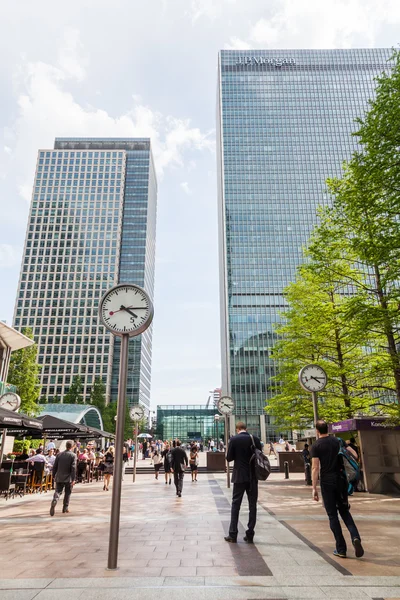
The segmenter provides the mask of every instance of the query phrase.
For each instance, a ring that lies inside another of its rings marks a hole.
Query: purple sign
[[[330,424],[329,425],[329,432],[332,433],[338,433],[348,431],[352,431],[357,429],[356,423],[356,419],[350,419],[343,421]]]
[[[354,419],[350,419],[335,423],[329,424],[329,433],[338,433],[350,431],[366,431],[391,429],[392,430],[400,430],[400,426],[393,426],[387,419],[378,417],[376,418],[367,417],[369,418]]]

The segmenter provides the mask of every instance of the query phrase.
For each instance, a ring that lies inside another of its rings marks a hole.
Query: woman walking
[[[168,477],[169,479],[169,484],[171,484],[171,454],[170,447],[168,443],[166,443],[165,447],[161,455],[161,456],[164,460],[165,482],[165,484],[168,484]]]
[[[158,480],[159,471],[161,467],[162,463],[162,458],[160,454],[156,448],[155,447],[153,454],[152,453],[152,458],[154,466],[155,474],[155,479]]]
[[[114,447],[110,445],[110,447],[105,455],[104,462],[105,467],[104,470],[104,484],[103,491],[108,491],[109,487],[110,479],[113,474],[114,470]]]
[[[195,443],[191,446],[189,462],[191,470],[192,482],[197,482],[198,466],[198,449],[196,444]]]

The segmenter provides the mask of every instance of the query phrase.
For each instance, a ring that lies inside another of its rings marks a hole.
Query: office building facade
[[[119,282],[130,282],[143,286],[152,298],[154,286],[157,186],[154,166],[149,139],[109,138],[56,138],[53,149],[39,150],[24,252],[14,318],[15,328],[31,327],[38,345],[41,374],[41,394],[51,402],[55,399],[62,401],[75,376],[80,375],[83,383],[83,399],[88,402],[95,377],[101,377],[106,385],[107,402],[117,399],[120,344],[100,323],[98,317],[98,303],[105,291]],[[130,340],[127,397],[129,404],[141,402],[148,411],[150,404],[152,329],[152,325],[143,335]]]
[[[350,157],[357,143],[351,132],[356,130],[355,118],[363,115],[369,98],[373,97],[375,85],[374,78],[388,67],[391,49],[354,49],[345,50],[225,50],[220,52],[218,70],[218,187],[221,325],[222,345],[222,393],[232,395],[236,404],[236,415],[245,420],[254,432],[273,439],[277,433],[270,418],[264,412],[265,401],[276,392],[270,378],[277,373],[271,354],[276,340],[275,326],[281,319],[280,313],[285,309],[284,288],[294,279],[296,268],[303,260],[302,250],[315,223],[317,206],[329,203],[325,182],[328,177],[340,176],[342,162]]]
[[[187,442],[196,440],[206,442],[210,439],[219,440],[224,438],[225,433],[224,422],[215,419],[215,415],[218,414],[214,406],[186,405],[166,405],[164,406],[157,406],[157,423],[156,436],[158,439],[167,440],[179,439],[183,442]]]

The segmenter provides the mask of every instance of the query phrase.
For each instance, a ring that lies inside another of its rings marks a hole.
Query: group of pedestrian
[[[341,449],[344,448],[356,458],[358,453],[358,449],[353,438],[347,443],[328,435],[328,424],[323,419],[316,422],[317,441],[312,445],[311,452],[307,443],[304,448],[303,457],[306,464],[310,464],[312,459],[312,474],[311,478],[312,492],[312,498],[318,502],[319,496],[317,485],[319,480],[324,506],[329,519],[330,527],[335,539],[336,545],[333,554],[339,558],[347,558],[347,547],[339,519],[339,514],[350,533],[356,557],[361,558],[364,554],[360,534],[351,515],[348,499],[348,482],[343,463]],[[237,435],[230,439],[227,454],[227,461],[234,461],[232,477],[233,488],[229,534],[224,539],[230,543],[237,543],[239,513],[243,497],[246,492],[249,508],[249,516],[244,541],[248,543],[253,543],[257,514],[258,482],[251,458],[257,449],[261,451],[261,444],[259,438],[248,434],[246,425],[242,422],[238,422],[236,426]]]
[[[172,475],[174,475],[174,480],[177,496],[182,497],[183,478],[186,467],[190,466],[192,482],[197,482],[199,456],[199,450],[197,444],[193,443],[190,448],[189,460],[184,448],[180,440],[174,440],[172,444],[165,442],[164,447],[161,453],[156,450],[153,455],[153,459],[155,471],[155,477],[157,480],[161,466],[163,466],[165,475],[165,485],[172,484]]]
[[[333,554],[339,558],[347,558],[347,546],[339,519],[339,514],[350,533],[352,543],[357,558],[363,557],[364,552],[360,534],[350,512],[350,506],[348,500],[348,484],[341,453],[343,448],[357,460],[359,451],[352,437],[347,443],[328,435],[328,424],[323,419],[316,422],[317,439],[310,449],[307,443],[302,452],[305,464],[312,465],[311,480],[313,500],[319,502],[318,479],[324,504],[336,545]],[[239,421],[236,425],[236,435],[230,438],[227,450],[227,462],[233,462],[232,482],[233,488],[229,533],[224,539],[230,543],[237,543],[239,514],[244,494],[248,496],[249,516],[244,541],[249,544],[253,544],[257,517],[258,483],[253,457],[257,451],[262,451],[262,445],[259,438],[248,433],[246,424]],[[192,483],[197,481],[199,447],[193,442],[188,456],[180,441],[176,439],[172,443],[164,442],[152,448],[152,457],[157,481],[162,465],[165,472],[165,485],[171,485],[173,473],[177,497],[182,498],[184,474],[190,464]],[[56,454],[52,468],[55,485],[55,491],[50,510],[50,515],[54,516],[56,505],[64,490],[63,513],[69,513],[69,501],[77,473],[77,456],[73,449],[74,443],[67,440],[66,451]],[[102,461],[104,465],[104,490],[108,490],[114,467],[114,448],[110,447],[105,453]],[[32,460],[43,451],[39,450],[34,457],[27,457]],[[51,448],[51,457],[55,451]]]

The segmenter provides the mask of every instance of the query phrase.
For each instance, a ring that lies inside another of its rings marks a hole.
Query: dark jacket
[[[54,463],[52,472],[55,481],[62,483],[69,483],[75,481],[76,475],[76,466],[77,462],[76,455],[72,451],[67,450],[57,455]]]
[[[249,433],[245,432],[242,432],[231,438],[228,445],[227,458],[228,462],[234,461],[232,480],[233,483],[245,483],[250,482],[254,475],[252,475],[250,467],[250,460],[253,453],[251,449],[252,441]],[[259,438],[253,435],[255,446],[261,451],[261,444]]]
[[[171,452],[172,458],[171,466],[174,471],[178,473],[182,471],[181,465],[186,464],[188,467],[188,459],[187,455],[185,451],[182,447],[178,446],[173,448]]]

